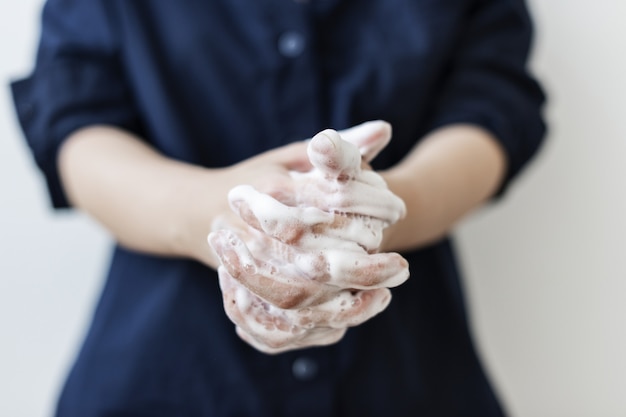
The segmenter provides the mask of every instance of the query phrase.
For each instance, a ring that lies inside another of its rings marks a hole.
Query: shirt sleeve
[[[506,177],[496,196],[502,195],[512,179],[518,174],[538,149],[544,137],[546,128],[541,113],[545,97],[541,88],[529,74],[526,67],[533,29],[528,12],[523,0],[478,0],[468,12],[468,17],[443,85],[443,91],[436,103],[432,129],[454,123],[468,123],[480,126],[493,133],[504,149],[508,162]]]
[[[134,131],[137,123],[136,115],[118,58],[118,52],[103,1],[93,0],[48,0],[43,8],[41,34],[35,68],[29,77],[11,83],[11,88],[17,115],[25,137],[37,164],[45,176],[53,206],[57,208],[68,207],[68,202],[60,181],[56,162],[58,151],[62,143],[73,131],[89,125],[102,124],[114,125]]]

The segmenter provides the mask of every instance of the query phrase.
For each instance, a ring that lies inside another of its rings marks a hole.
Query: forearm
[[[214,267],[216,263],[206,241],[212,219],[226,207],[225,199],[219,199],[226,194],[217,188],[220,182],[215,180],[220,170],[211,170],[176,161],[162,156],[139,139],[127,132],[115,128],[102,126],[79,130],[69,137],[60,150],[58,163],[63,184],[71,204],[90,214],[106,227],[121,244],[131,249],[159,255],[192,257]]]
[[[480,128],[468,125],[453,125],[433,132],[419,143],[404,160],[391,169],[382,173],[391,190],[405,200],[407,207],[407,217],[387,230],[383,250],[404,250],[419,247],[437,240],[446,235],[459,219],[479,206],[495,192],[503,179],[506,168],[506,158],[500,146],[490,133]]]

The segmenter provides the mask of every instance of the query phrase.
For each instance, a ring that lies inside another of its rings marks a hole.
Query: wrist
[[[230,211],[227,199],[228,192],[232,186],[228,172],[228,168],[211,169],[200,167],[186,167],[189,171],[183,174],[181,187],[173,197],[177,199],[177,204],[179,208],[178,214],[172,218],[173,223],[168,232],[168,240],[171,245],[171,252],[196,260],[214,269],[218,269],[219,261],[208,243],[207,239],[214,221],[217,217]]]
[[[406,216],[385,229],[380,250],[381,252],[413,250],[427,245],[442,239],[446,235],[448,228],[440,227],[441,222],[438,218],[438,213],[442,212],[437,206],[438,199],[432,195],[432,190],[427,184],[423,184],[420,177],[407,166],[400,164],[390,169],[380,173],[391,191],[403,200],[406,206]]]

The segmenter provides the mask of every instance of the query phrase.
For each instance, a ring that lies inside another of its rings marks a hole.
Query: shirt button
[[[280,36],[278,40],[278,49],[281,54],[286,57],[294,58],[302,54],[304,50],[305,46],[305,41],[304,36],[300,33],[296,31],[287,31]]]
[[[313,359],[306,357],[302,357],[295,360],[292,365],[292,373],[294,377],[298,380],[303,381],[309,381],[313,379],[317,376],[319,368],[317,363]]]

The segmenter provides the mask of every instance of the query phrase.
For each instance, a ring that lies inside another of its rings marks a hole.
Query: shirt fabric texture
[[[508,171],[500,195],[538,149],[545,131],[540,113],[544,94],[525,68],[533,28],[522,0],[254,0],[48,0],[43,11],[41,41],[33,74],[11,84],[18,116],[35,159],[46,178],[54,208],[69,206],[57,174],[56,155],[64,139],[78,128],[96,124],[114,125],[133,132],[167,156],[207,167],[225,167],[271,148],[309,137],[325,128],[343,129],[367,120],[384,119],[393,125],[393,140],[372,165],[378,170],[395,164],[430,130],[456,123],[468,123],[487,128],[500,141],[508,159]],[[115,247],[107,279],[87,336],[60,396],[57,417],[349,416],[503,416],[503,411],[481,366],[471,339],[452,242],[448,239],[404,255],[410,263],[411,279],[393,291],[393,300],[385,312],[349,331],[337,345],[272,355],[261,354],[240,340],[224,312],[216,272],[192,260],[159,258]]]

